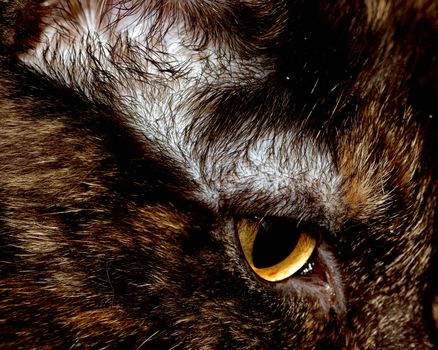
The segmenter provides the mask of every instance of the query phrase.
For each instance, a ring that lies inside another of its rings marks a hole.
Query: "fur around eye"
[[[238,236],[244,256],[250,267],[258,276],[267,281],[272,282],[276,282],[284,280],[292,276],[301,270],[308,262],[317,246],[317,240],[314,234],[310,233],[308,229],[301,226],[292,221],[278,218],[267,218],[263,219],[251,218],[244,218],[239,220],[236,226]]]
[[[437,180],[438,50],[438,0],[265,0],[0,0],[0,349],[206,349],[210,350],[297,349],[410,349],[433,350],[438,344],[438,237],[436,233]]]

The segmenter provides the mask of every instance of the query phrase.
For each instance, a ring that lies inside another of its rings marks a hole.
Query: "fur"
[[[435,139],[438,8],[436,1],[367,0],[357,1],[183,1],[12,0],[0,2],[0,250],[0,348],[46,348],[255,349],[296,348],[305,349],[433,348],[434,336],[431,301],[433,292],[432,261],[436,193],[433,152]],[[236,220],[243,216],[278,217],[304,222],[322,233],[317,255],[326,271],[271,284],[256,277],[245,263],[236,235]]]

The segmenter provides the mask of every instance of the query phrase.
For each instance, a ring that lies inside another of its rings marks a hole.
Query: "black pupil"
[[[266,219],[260,224],[258,232],[255,239],[252,253],[253,263],[256,268],[264,268],[271,267],[279,263],[287,257],[295,248],[300,235],[300,230],[298,229],[296,224],[288,220],[274,219]]]

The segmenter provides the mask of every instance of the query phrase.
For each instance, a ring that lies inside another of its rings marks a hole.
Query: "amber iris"
[[[276,282],[284,280],[290,277],[300,270],[307,262],[316,248],[316,238],[304,228],[298,225],[294,221],[277,218],[242,218],[237,223],[237,231],[241,246],[245,257],[252,270],[260,277],[271,282]]]

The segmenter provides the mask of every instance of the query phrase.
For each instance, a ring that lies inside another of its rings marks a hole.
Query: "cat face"
[[[430,77],[434,56],[431,40],[438,17],[432,4],[358,1],[347,4],[288,1],[58,1],[12,1],[0,6],[0,37],[2,41],[0,100],[0,239],[2,252],[0,314],[1,343],[11,347],[182,348],[270,349],[275,348],[336,349],[432,347],[425,314],[426,283],[432,249],[433,215],[436,197],[433,188],[430,134],[435,108],[430,99],[437,83]]]

